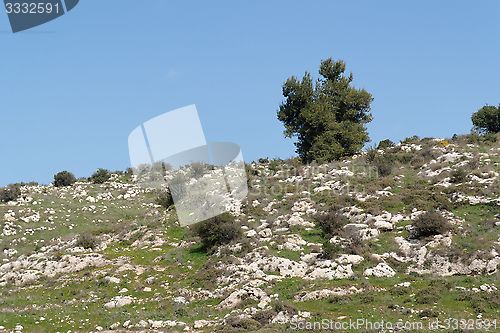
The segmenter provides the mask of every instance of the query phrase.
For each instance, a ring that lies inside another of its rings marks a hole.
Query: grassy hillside
[[[20,199],[0,204],[0,324],[5,331],[45,332],[134,331],[174,331],[226,332],[241,331],[280,332],[291,331],[300,322],[365,320],[393,322],[400,320],[421,322],[425,325],[439,319],[444,326],[446,318],[469,319],[500,320],[500,296],[498,286],[500,255],[500,148],[496,142],[468,142],[467,136],[452,140],[410,139],[397,146],[368,152],[340,162],[323,165],[303,165],[295,160],[263,160],[248,165],[250,193],[246,201],[235,207],[232,213],[243,233],[242,239],[208,252],[201,247],[199,239],[187,228],[178,226],[174,207],[167,209],[157,204],[157,192],[137,187],[131,174],[115,174],[104,185],[81,181],[69,187],[22,185]],[[446,230],[430,235],[418,234],[418,220],[426,212],[435,212],[445,220]],[[330,234],[318,226],[319,221],[335,221],[341,219]],[[325,217],[326,212],[336,212],[332,217]],[[348,332],[373,331],[365,328]]]

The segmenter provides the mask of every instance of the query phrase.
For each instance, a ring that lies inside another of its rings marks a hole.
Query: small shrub
[[[415,154],[410,152],[398,151],[396,152],[394,152],[391,154],[393,159],[398,162],[405,165],[409,164],[411,161],[415,156]]]
[[[428,286],[420,290],[416,293],[415,298],[416,303],[421,304],[432,304],[437,303],[442,295],[448,293],[450,288],[452,287],[450,283],[446,281],[440,280],[431,280]]]
[[[273,301],[271,305],[273,310],[277,313],[283,312],[287,314],[292,316],[297,314],[299,312],[298,311],[292,304],[277,300],[278,301]]]
[[[337,257],[342,251],[342,249],[339,245],[330,243],[329,239],[323,242],[321,257],[324,259],[333,259]]]
[[[333,295],[329,297],[328,297],[327,301],[331,304],[341,305],[344,304],[348,304],[353,301],[352,300],[351,296],[347,295],[339,296],[341,295]]]
[[[415,298],[416,303],[421,304],[432,304],[436,303],[439,299],[439,295],[435,293],[435,290],[429,290],[429,288],[428,288],[420,290],[416,293]]]
[[[185,306],[181,304],[175,303],[173,307],[175,315],[179,319],[188,317],[189,315],[189,314]]]
[[[472,170],[476,170],[481,166],[480,159],[480,158],[476,156],[476,157],[473,158],[469,160],[467,165],[468,169]]]
[[[483,314],[493,310],[497,310],[500,306],[500,291],[496,291],[492,292],[478,292],[480,293],[463,291],[459,292],[455,299],[459,301],[464,301],[469,303],[476,314],[483,313]]]
[[[235,222],[233,217],[228,212],[199,223],[193,226],[194,234],[201,238],[202,246],[204,250],[212,252],[216,248],[222,245],[228,244],[240,238],[242,234],[241,229]]]
[[[77,247],[81,247],[85,249],[94,249],[98,246],[98,241],[96,237],[90,234],[87,233],[79,235],[76,244]]]
[[[378,150],[373,147],[369,147],[367,151],[365,157],[366,162],[368,163],[372,163],[378,155]]]
[[[171,193],[169,189],[162,191],[159,192],[155,201],[156,203],[157,204],[165,208],[165,209],[169,209],[173,204],[174,206],[174,201]]]
[[[177,200],[182,199],[186,194],[186,183],[188,182],[188,178],[180,174],[176,174],[168,183],[168,186],[169,190],[173,197]]]
[[[484,142],[494,143],[498,141],[500,136],[499,137],[498,133],[485,133],[482,138]]]
[[[413,223],[412,238],[423,238],[435,235],[442,234],[449,230],[448,222],[442,215],[437,212],[426,212],[418,217]]]
[[[350,236],[350,241],[346,249],[348,254],[358,255],[363,256],[369,256],[368,250],[369,252],[369,250],[365,242],[364,243],[360,236],[356,234],[351,237]]]
[[[385,139],[385,140],[380,141],[378,145],[377,149],[382,149],[391,148],[395,146],[395,143],[389,139]]]
[[[431,309],[424,309],[420,312],[419,317],[422,318],[435,318],[439,316],[439,312],[435,310]]]
[[[261,325],[259,322],[255,320],[250,318],[231,317],[226,320],[227,325],[236,330],[253,331],[260,329]]]
[[[0,202],[4,202],[5,203],[16,200],[16,199],[20,197],[21,193],[20,187],[18,185],[12,184],[0,189]]]
[[[425,188],[425,184],[419,182],[413,185],[409,185],[402,189],[400,198],[402,203],[407,207],[411,209],[416,208],[420,210],[433,210],[440,209],[451,210],[452,204],[448,198],[445,194],[429,188]]]
[[[453,183],[461,183],[465,181],[467,177],[467,173],[463,168],[460,168],[453,170],[450,175],[450,181]]]
[[[54,175],[54,186],[57,187],[64,187],[73,185],[76,181],[76,179],[74,175],[70,172],[66,171],[62,171]]]
[[[467,142],[467,143],[472,144],[477,144],[481,143],[481,137],[478,133],[474,132],[471,132],[470,134],[466,136]]]
[[[394,160],[393,162],[390,158],[383,156],[379,156],[373,161],[373,165],[377,168],[378,175],[382,177],[386,177],[392,174],[394,167]]]
[[[270,323],[270,322],[276,314],[276,312],[271,309],[267,310],[259,311],[252,316],[253,319],[260,323],[260,325],[264,326]]]
[[[365,304],[373,304],[375,301],[375,296],[373,294],[369,293],[362,293],[360,296],[360,301]]]
[[[111,176],[110,172],[108,170],[101,168],[100,168],[90,177],[90,181],[94,183],[95,184],[102,184],[109,180]]]
[[[275,159],[270,160],[269,165],[269,170],[270,170],[274,173],[275,173],[281,169],[283,164],[283,160],[277,158],[273,158]]]
[[[439,156],[435,150],[429,147],[427,147],[419,151],[418,156],[422,157],[426,162],[433,160],[434,160]]]
[[[345,225],[349,223],[348,218],[344,216],[338,211],[334,209],[330,209],[325,213],[316,215],[316,224],[321,231],[324,238],[329,239],[336,235],[340,233]]]
[[[191,283],[191,287],[196,288],[217,288],[217,278],[225,273],[224,270],[217,268],[215,263],[211,260],[208,260],[201,269],[197,271],[194,275]]]
[[[417,169],[423,166],[426,162],[424,158],[424,157],[417,155],[411,159],[410,164],[413,168]]]
[[[190,164],[191,168],[191,172],[193,177],[197,179],[203,177],[203,175],[211,168],[206,164],[198,162],[197,162]]]
[[[58,250],[54,252],[51,257],[51,260],[56,261],[61,261],[64,255],[65,254],[61,251],[63,250]]]
[[[404,144],[415,144],[419,142],[420,140],[420,138],[418,136],[414,135],[415,136],[408,137],[402,140],[401,143]]]

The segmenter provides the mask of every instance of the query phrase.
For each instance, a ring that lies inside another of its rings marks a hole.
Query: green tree
[[[472,122],[474,126],[474,129],[483,134],[488,133],[496,133],[500,132],[500,104],[498,107],[486,105],[480,109],[472,115]]]
[[[285,137],[297,137],[296,151],[304,162],[310,162],[314,160],[318,162],[326,162],[358,153],[369,139],[365,125],[372,120],[370,105],[373,99],[371,94],[365,90],[352,87],[353,74],[344,75],[346,64],[342,61],[336,61],[329,58],[321,62],[319,73],[320,77],[314,85],[311,76],[307,71],[301,81],[292,75],[283,85],[283,94],[286,100],[280,105],[277,118],[285,124]]]
[[[76,181],[76,178],[71,172],[67,171],[62,171],[54,175],[54,186],[57,187],[64,187],[73,185]]]
[[[99,168],[96,172],[94,172],[90,178],[90,182],[91,181],[95,184],[103,184],[110,179],[111,175],[109,171],[103,168]]]

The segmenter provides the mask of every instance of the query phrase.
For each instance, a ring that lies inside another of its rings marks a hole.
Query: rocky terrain
[[[179,226],[174,208],[165,208],[157,204],[157,191],[139,187],[130,173],[116,173],[103,185],[81,180],[68,188],[28,184],[21,187],[22,195],[16,201],[0,204],[0,332],[86,332],[95,331],[194,332],[235,331],[286,332],[297,322],[318,322],[325,319],[339,321],[363,318],[396,322],[409,320],[426,322],[447,318],[500,320],[499,267],[500,261],[500,148],[497,143],[470,143],[465,136],[448,140],[411,138],[393,147],[367,152],[340,162],[322,165],[303,165],[295,160],[263,160],[247,165],[250,192],[246,200],[233,206],[230,212],[242,230],[242,238],[207,253],[189,228]],[[431,210],[446,220],[447,230],[424,237],[415,237],[415,220]],[[326,234],[317,223],[332,207],[347,220],[334,235]]]

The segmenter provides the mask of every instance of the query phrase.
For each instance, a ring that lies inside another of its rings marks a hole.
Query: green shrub
[[[66,171],[62,171],[54,175],[54,186],[57,187],[62,187],[69,186],[73,185],[76,181],[76,179],[74,175],[70,172]]]
[[[382,149],[391,148],[395,146],[395,143],[389,139],[385,139],[385,140],[380,141],[378,145],[377,149]]]
[[[352,302],[352,297],[349,295],[332,295],[327,298],[327,302],[331,304],[341,305],[344,304],[348,304]]]
[[[420,138],[418,136],[414,135],[415,136],[408,137],[402,140],[401,143],[404,144],[415,144],[419,142],[420,140]]]
[[[98,246],[98,241],[96,237],[88,233],[87,233],[79,235],[76,244],[77,247],[81,247],[85,249],[94,249]]]
[[[283,160],[275,158],[273,158],[273,159],[269,161],[269,170],[270,170],[275,173],[276,172],[280,170],[283,164]]]
[[[415,298],[416,303],[421,304],[432,304],[437,303],[442,295],[448,293],[451,287],[452,287],[449,282],[441,280],[431,280],[428,286],[420,290],[416,293]]]
[[[449,230],[448,222],[442,215],[437,212],[431,211],[432,212],[427,212],[421,215],[414,221],[413,226],[411,237],[417,239],[445,233]]]
[[[431,304],[436,303],[439,299],[438,295],[434,293],[431,293],[428,289],[424,289],[419,291],[416,293],[415,298],[416,303],[421,304]]]
[[[5,203],[16,200],[16,199],[20,197],[21,193],[20,186],[18,185],[12,184],[0,189],[0,202],[4,202]]]
[[[420,156],[427,162],[434,160],[439,156],[437,152],[433,149],[429,147],[427,147],[419,151],[418,156]]]
[[[277,314],[272,309],[268,309],[268,310],[259,311],[252,316],[252,320],[253,319],[260,323],[260,325],[264,326],[270,323],[270,322],[274,317]]]
[[[323,242],[323,243],[321,255],[322,258],[327,259],[333,259],[337,257],[342,251],[342,249],[339,245],[330,243],[329,239],[328,239]]]
[[[372,163],[378,155],[378,150],[373,147],[369,147],[366,152],[365,159],[367,163]]]
[[[188,182],[188,178],[187,177],[182,175],[183,174],[177,174],[173,176],[173,177],[168,183],[168,188],[173,197],[177,200],[182,199],[186,194],[186,183]]]
[[[489,312],[492,311],[497,311],[500,307],[500,291],[499,290],[491,292],[479,292],[463,291],[459,292],[455,298],[458,301],[466,302],[470,303],[471,307],[476,314]]]
[[[326,212],[317,214],[315,218],[316,220],[316,224],[321,231],[324,238],[329,239],[336,235],[340,233],[345,225],[349,223],[348,218],[344,216],[338,211],[334,209],[331,209]]]
[[[498,141],[499,141],[499,137],[498,133],[485,133],[482,138],[483,138],[483,141],[486,142],[494,143]]]
[[[226,319],[226,325],[236,330],[237,331],[255,331],[259,329],[260,329],[261,325],[258,321],[255,320],[250,318],[230,317]]]
[[[228,213],[225,213],[201,222],[193,226],[193,230],[194,234],[201,238],[202,246],[205,251],[213,252],[218,247],[222,245],[228,244],[242,237],[241,227],[235,222],[233,216]]]
[[[410,161],[410,165],[415,169],[417,169],[423,166],[426,162],[426,161],[423,156],[415,155]]]
[[[389,157],[381,155],[380,155],[376,157],[372,163],[376,168],[379,176],[384,177],[386,177],[392,174],[394,167],[394,161]]]
[[[299,312],[298,311],[293,304],[278,300],[272,302],[271,306],[273,310],[277,313],[283,312],[291,316],[295,315]]]
[[[102,184],[109,180],[111,176],[110,172],[108,170],[101,168],[100,168],[90,177],[90,181],[95,184]]]
[[[419,317],[422,318],[435,318],[439,316],[439,311],[431,309],[424,309],[419,313]]]
[[[346,252],[349,254],[364,256],[368,256],[371,254],[367,252],[369,249],[367,245],[361,238],[359,235],[354,235],[350,237],[350,241],[347,247]]]
[[[460,168],[453,170],[450,175],[450,181],[453,183],[461,183],[465,181],[467,177],[467,173],[464,168]]]
[[[165,208],[165,209],[169,209],[173,204],[174,206],[174,201],[171,193],[169,189],[161,191],[159,191],[157,195],[157,197],[155,201],[157,204]]]
[[[401,201],[407,208],[411,209],[416,208],[420,210],[430,210],[443,209],[450,210],[453,206],[452,204],[446,195],[434,189],[430,189],[426,187],[426,184],[420,181],[415,184],[406,186],[402,189],[400,195]]]

